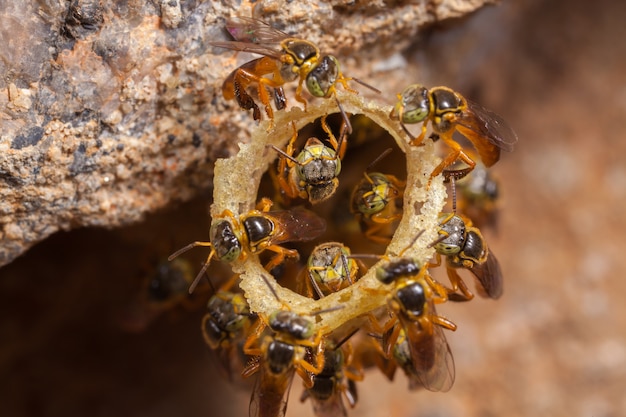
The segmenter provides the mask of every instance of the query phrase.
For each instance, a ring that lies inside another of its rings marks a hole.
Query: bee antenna
[[[335,345],[335,349],[336,349],[340,347],[346,342],[355,334],[361,329],[357,328],[356,328],[341,339]]]
[[[422,229],[421,231],[416,234],[408,245],[400,252],[398,256],[402,257],[405,252],[412,247],[419,238],[425,231],[425,229]]]
[[[281,301],[277,293],[271,284],[268,279],[265,275],[261,274],[261,277],[268,287],[275,298],[280,304],[281,302]]]
[[[201,278],[208,268],[213,257],[215,253],[215,251],[212,247],[212,249],[203,266],[200,271],[191,284],[188,290],[189,294],[192,294],[195,289],[199,283]],[[211,288],[212,288],[214,293],[215,293],[215,289],[211,282]],[[198,242],[195,242],[195,243],[191,245],[197,245]]]
[[[335,95],[335,100],[339,109],[345,124],[347,127],[348,134],[352,134],[353,130],[349,119],[347,114],[344,110],[340,102]]]
[[[346,255],[343,253],[341,253],[341,257],[342,265],[344,269],[346,275],[351,286],[353,284],[348,265]]]
[[[431,248],[433,247],[444,240],[448,238],[450,236],[447,234],[442,234],[441,236],[432,242],[426,247]]]
[[[353,77],[351,77],[352,80],[369,89],[377,93],[378,94],[382,94],[382,92],[378,89],[367,83],[357,78]]]
[[[194,242],[194,243],[189,244],[182,248],[178,250],[172,254],[166,259],[171,262],[171,261],[179,256],[184,253],[196,246],[198,245]]]
[[[197,275],[194,280],[189,287],[188,292],[190,294],[192,294],[202,278],[204,274],[208,268],[210,262],[208,260],[203,266],[200,271]],[[211,285],[211,286],[215,294],[215,288],[214,290],[212,283]]]
[[[322,292],[319,286],[316,281],[312,275],[310,270],[307,270],[307,273],[314,288],[320,299],[325,297],[323,296],[325,296]]]
[[[302,165],[297,159],[292,156],[287,154],[286,152],[279,148],[274,145],[265,145],[272,148],[281,156],[288,159],[294,163],[298,165]]]
[[[372,167],[389,154],[394,150],[391,148],[387,148],[378,156],[367,166],[366,171],[369,171]]]
[[[349,255],[345,255],[346,258],[355,259],[361,258],[362,259],[374,259],[378,260],[382,259],[385,255],[369,254],[351,254]]]
[[[319,310],[311,312],[309,315],[316,315],[323,314],[340,310],[346,307],[344,306],[346,305],[338,305],[324,309]]]
[[[455,215],[456,213],[457,205],[456,185],[456,180],[454,176],[451,176],[450,179],[451,183],[452,201],[452,210]]]

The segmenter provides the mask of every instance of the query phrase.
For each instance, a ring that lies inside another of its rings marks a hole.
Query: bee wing
[[[234,16],[226,20],[226,28],[233,38],[244,43],[269,44],[278,44],[290,35],[279,30],[260,20],[242,16]]]
[[[272,58],[276,59],[280,59],[282,52],[279,50],[264,45],[253,43],[244,42],[236,41],[217,41],[213,42],[208,42],[208,44],[217,47],[238,51],[253,53],[263,55]]]
[[[433,331],[432,335],[424,334],[422,330],[415,330],[420,326],[416,323],[411,323],[412,329],[407,329],[408,333],[408,340],[411,357],[412,367],[407,374],[409,377],[409,388],[412,389],[423,387],[431,391],[440,392],[446,392],[452,387],[455,377],[455,369],[453,357],[442,328],[433,324]]]
[[[315,213],[303,207],[299,206],[289,210],[285,210],[268,212],[267,214],[276,224],[276,231],[272,238],[272,244],[278,244],[289,242],[310,241],[318,237],[326,231],[326,222]]]
[[[316,417],[347,417],[347,411],[342,398],[340,390],[336,390],[329,398],[325,399],[317,399],[312,396],[310,396],[313,406],[314,414],[315,412]]]
[[[498,261],[495,255],[489,249],[485,262],[481,263],[475,263],[473,267],[469,269],[479,282],[481,284],[478,288],[481,295],[494,299],[498,298],[502,295],[503,289],[503,281],[501,269]]]
[[[294,368],[280,374],[274,374],[268,371],[266,366],[262,364],[260,374],[256,380],[249,406],[249,417],[285,417],[291,385],[293,381],[295,370]]]
[[[517,134],[514,131],[502,117],[477,103],[467,100],[468,108],[466,111],[462,112],[457,121],[458,124],[488,139],[490,143],[501,149],[509,152],[513,150],[514,145],[518,140]]]

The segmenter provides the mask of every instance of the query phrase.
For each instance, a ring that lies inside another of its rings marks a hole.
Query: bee
[[[260,119],[260,113],[257,106],[246,90],[250,85],[256,84],[259,99],[264,106],[269,119],[273,121],[273,112],[270,105],[270,99],[266,88],[277,89],[282,92],[282,86],[287,83],[298,80],[295,97],[306,108],[307,101],[302,94],[304,83],[311,96],[326,98],[334,97],[345,121],[350,126],[348,118],[336,97],[336,84],[340,84],[348,91],[357,93],[347,85],[352,78],[345,77],[340,70],[339,61],[333,55],[321,55],[319,48],[312,42],[289,35],[259,20],[239,16],[227,20],[226,27],[229,32],[238,41],[209,42],[213,46],[238,51],[254,53],[262,56],[238,67],[225,80],[223,86],[223,97],[228,100],[235,98],[243,109],[253,109],[255,121]],[[380,92],[374,88],[354,78],[354,80],[378,92]]]
[[[211,251],[202,268],[189,288],[190,294],[194,290],[210,263],[213,257],[227,262],[242,261],[246,259],[248,255],[255,255],[267,250],[277,253],[264,267],[269,270],[282,263],[285,258],[299,258],[298,250],[288,249],[278,245],[288,242],[297,242],[314,240],[326,231],[326,222],[314,213],[302,207],[286,210],[269,211],[273,203],[269,199],[263,198],[258,205],[259,209],[237,216],[227,209],[213,220],[209,233],[210,242],[196,241],[180,249],[169,257],[170,261],[190,249],[199,246],[210,247]]]
[[[440,174],[458,159],[467,164],[468,168],[448,173],[454,175],[458,178],[470,172],[477,165],[460,144],[453,140],[453,131],[458,131],[469,140],[476,149],[482,161],[487,168],[493,165],[500,159],[500,150],[513,151],[513,146],[517,141],[517,135],[500,116],[471,101],[467,100],[458,93],[447,87],[436,87],[429,89],[419,84],[409,85],[398,97],[399,100],[390,113],[390,117],[398,119],[405,130],[411,136],[404,124],[422,123],[421,135],[411,141],[411,145],[420,145],[424,139],[428,122],[432,123],[432,128],[437,137],[441,138],[451,151],[431,173],[431,178]]]
[[[120,323],[125,330],[135,332],[144,330],[157,318],[163,314],[167,314],[172,318],[183,311],[192,311],[202,308],[208,296],[205,296],[210,289],[209,285],[201,286],[192,297],[187,290],[194,277],[193,268],[190,262],[184,259],[177,259],[172,262],[163,259],[159,261],[155,260],[148,265],[149,271],[142,280],[137,292],[133,297],[129,305],[124,308],[120,317]]]
[[[207,312],[204,316],[201,323],[202,334],[206,343],[217,355],[219,367],[231,381],[236,369],[241,372],[247,360],[243,350],[244,337],[251,326],[254,315],[250,311],[247,301],[242,294],[225,291],[219,291],[209,299],[207,306]]]
[[[456,325],[444,317],[437,315],[435,305],[447,301],[447,293],[444,287],[432,279],[424,268],[410,258],[400,258],[376,269],[376,277],[384,284],[394,284],[388,299],[388,306],[394,317],[386,323],[382,329],[378,329],[383,335],[383,351],[387,357],[393,356],[397,363],[410,375],[412,388],[423,387],[431,391],[448,391],[453,384],[455,376],[454,361],[442,329],[456,330]]]
[[[446,271],[452,285],[449,298],[455,301],[469,301],[475,296],[468,288],[459,275],[456,269],[463,268],[469,270],[477,279],[480,284],[477,288],[482,296],[497,299],[502,295],[503,287],[501,269],[496,257],[489,249],[486,242],[478,228],[473,227],[471,220],[459,215],[450,213],[441,213],[439,217],[440,223],[439,233],[441,237],[433,245],[437,253],[437,261],[430,266],[439,266],[441,262],[441,256],[446,256]]]
[[[147,280],[145,285],[148,299],[150,303],[161,305],[165,309],[169,308],[181,302],[189,296],[187,289],[193,277],[192,268],[189,262],[183,259],[179,259],[172,262],[159,262],[153,275]]]
[[[316,330],[314,322],[304,316],[288,310],[277,310],[268,317],[261,316],[255,328],[244,344],[244,353],[255,357],[246,367],[242,373],[245,378],[259,372],[252,395],[250,405],[249,417],[284,417],[286,411],[291,384],[296,373],[302,378],[307,388],[313,387],[313,375],[321,373],[324,369],[325,361],[323,333],[321,329]],[[262,276],[274,294],[278,298],[266,277]],[[269,333],[264,333],[265,329],[269,329]]]
[[[350,257],[351,253],[349,248],[338,242],[326,242],[315,247],[308,259],[307,265],[302,274],[306,273],[308,279],[299,278],[299,284],[305,286],[305,291],[299,291],[311,297],[313,288],[318,297],[322,298],[331,293],[336,292],[351,285],[358,280],[360,276],[359,272],[367,270],[365,265],[361,262],[354,258]]]
[[[316,417],[329,417],[348,416],[343,400],[344,396],[351,408],[355,406],[358,399],[355,381],[363,381],[363,373],[359,370],[352,370],[350,366],[352,361],[353,353],[350,343],[346,344],[346,351],[341,347],[354,333],[354,332],[337,344],[327,343],[324,353],[325,357],[323,370],[319,374],[313,375],[313,385],[309,388],[304,390],[300,399],[302,403],[309,397]]]
[[[262,72],[267,65],[262,58],[248,62],[229,74],[223,85],[222,92],[225,99],[228,100],[236,99],[239,106],[245,110],[253,110],[253,116],[254,120],[261,120],[261,112],[251,95],[247,92],[246,85],[250,83],[247,76],[248,72]],[[269,97],[268,88],[272,93],[277,111],[286,108],[286,99],[282,86],[272,88],[269,86],[262,86],[258,84],[258,94],[263,96],[264,100],[267,100],[266,112],[269,118],[273,120],[273,111],[269,103]],[[254,31],[247,31],[245,27],[241,25],[227,26],[227,30],[235,40],[240,42],[232,42],[235,44],[253,43],[255,39],[254,35]],[[217,46],[224,42],[216,42]]]
[[[345,121],[342,127],[339,140],[336,139],[326,121],[326,115],[321,120],[322,129],[328,134],[331,147],[325,146],[319,139],[312,137],[308,139],[302,151],[294,158],[294,146],[298,133],[294,122],[292,124],[294,132],[285,151],[273,146],[275,150],[279,153],[278,172],[276,180],[278,186],[282,193],[289,199],[301,198],[306,199],[312,204],[320,203],[330,198],[335,192],[339,184],[338,176],[341,171],[341,160],[345,152],[344,139],[346,132]]]
[[[351,198],[351,212],[355,215],[368,239],[379,244],[388,245],[397,225],[403,214],[403,202],[404,190],[406,183],[392,175],[375,172],[370,173],[364,172],[364,178],[355,186]]]

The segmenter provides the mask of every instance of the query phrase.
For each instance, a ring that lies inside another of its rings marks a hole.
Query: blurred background
[[[484,9],[466,19],[430,29],[405,53],[409,65],[368,81],[378,86],[387,78],[387,92],[397,93],[406,85],[418,81],[428,86],[447,85],[502,115],[517,132],[519,141],[514,152],[505,155],[492,171],[501,186],[498,228],[483,230],[504,271],[505,293],[498,301],[477,298],[469,304],[446,304],[438,310],[459,325],[458,331],[446,334],[456,362],[456,382],[450,393],[410,392],[403,374],[392,383],[373,370],[359,386],[360,400],[352,416],[584,416],[605,417],[626,415],[626,305],[622,300],[626,285],[620,276],[626,273],[625,240],[626,166],[624,162],[626,126],[626,2],[510,0]],[[55,235],[0,271],[0,414],[8,416],[128,415],[171,416],[247,415],[250,387],[235,387],[221,380],[199,331],[203,299],[167,311],[166,315],[137,299],[148,277],[153,276],[160,261],[178,247],[207,235],[209,194],[151,217],[141,224],[112,231],[85,229]],[[300,382],[294,382],[288,415],[313,416],[309,403],[299,404]],[[204,254],[193,251],[185,256],[196,266]]]

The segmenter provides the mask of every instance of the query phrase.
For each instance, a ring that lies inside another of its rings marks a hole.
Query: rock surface
[[[220,86],[228,73],[251,56],[210,48],[207,41],[228,39],[223,27],[224,17],[247,12],[287,32],[306,38],[344,59],[344,71],[386,88],[384,79],[372,78],[373,67],[408,46],[422,27],[471,12],[490,0],[402,3],[371,2],[269,1],[240,6],[238,2],[132,1],[108,3],[96,0],[73,0],[69,2],[15,2],[0,9],[0,36],[3,46],[0,56],[0,122],[0,265],[4,265],[56,231],[85,226],[112,227],[135,222],[172,201],[186,200],[210,187],[214,159],[236,153],[238,142],[248,140],[253,118],[221,98]]]

